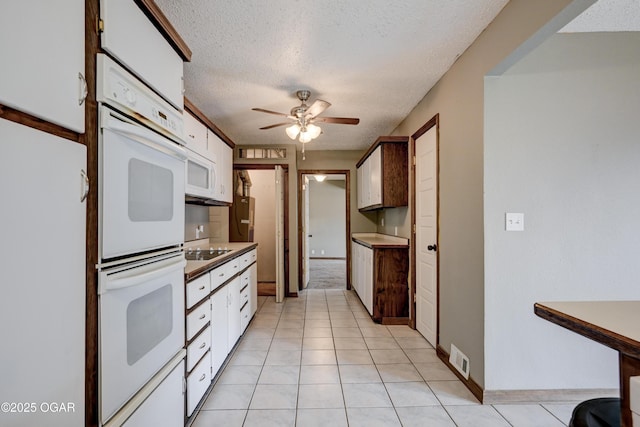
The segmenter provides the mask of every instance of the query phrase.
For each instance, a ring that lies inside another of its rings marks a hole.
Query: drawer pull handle
[[[199,347],[199,349],[204,349],[206,345],[206,342],[203,342]]]
[[[206,315],[204,314],[202,314],[199,318],[199,320],[205,319]]]
[[[205,288],[204,284],[203,286],[200,287],[199,290],[204,290]]]
[[[204,380],[206,378],[206,374],[202,374],[202,375],[199,380],[200,382]]]
[[[195,136],[191,134],[188,135],[188,136],[193,139],[195,138]]]
[[[223,277],[224,275],[224,273],[220,273],[219,276],[219,277]]]

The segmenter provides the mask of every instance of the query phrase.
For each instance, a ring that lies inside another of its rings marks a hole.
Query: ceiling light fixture
[[[318,182],[322,182],[328,177],[325,175],[314,175],[315,180]]]
[[[287,127],[285,131],[288,137],[293,140],[296,140],[296,137],[302,144],[302,149],[303,161],[305,158],[304,147],[306,143],[310,142],[321,134],[322,131],[320,127],[311,123],[306,123],[306,120],[304,116],[298,117],[297,122],[291,126]]]

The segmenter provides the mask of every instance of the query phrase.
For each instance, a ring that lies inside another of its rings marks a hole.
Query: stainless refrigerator
[[[233,204],[231,208],[229,225],[230,227],[230,232],[229,234],[231,242],[254,242],[254,218],[255,200],[253,197],[239,196],[235,196]]]

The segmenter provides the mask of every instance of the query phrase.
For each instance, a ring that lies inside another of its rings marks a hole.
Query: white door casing
[[[416,168],[415,179],[416,197],[415,201],[416,209],[416,234],[415,238],[416,260],[416,328],[435,348],[437,344],[437,313],[438,309],[437,272],[437,240],[438,235],[437,228],[438,221],[437,210],[437,126],[433,126],[425,133],[415,140],[415,148]]]
[[[303,236],[302,240],[303,246],[303,289],[307,288],[310,279],[309,272],[309,249],[310,245],[309,236],[310,238],[309,231],[309,179],[307,175],[304,175],[303,190],[303,202],[302,206],[303,222]]]

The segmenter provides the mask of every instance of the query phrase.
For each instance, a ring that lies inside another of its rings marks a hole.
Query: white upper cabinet
[[[216,180],[214,192],[214,198],[219,201],[229,203],[233,203],[233,149],[229,146],[212,131],[208,130],[207,138],[210,158],[215,158],[216,166]]]
[[[207,135],[208,131],[207,127],[190,113],[186,109],[183,113],[185,132],[185,137],[186,147],[212,161],[215,162],[215,158],[213,158],[209,155],[208,150]]]
[[[369,162],[369,182],[370,186],[369,191],[369,202],[365,205],[377,205],[382,203],[382,147],[378,146],[372,153],[367,161]]]
[[[2,78],[0,78],[0,103],[80,133],[84,133],[84,99],[86,95],[86,86],[84,78],[85,68],[84,0],[31,0],[3,2],[0,18],[0,56],[2,63]]]
[[[100,13],[104,28],[101,37],[103,49],[120,61],[131,71],[165,98],[179,110],[183,110],[183,60],[136,4],[134,0],[100,0]],[[41,13],[42,19],[48,18],[47,14]],[[33,5],[29,4],[30,9],[34,10]]]

